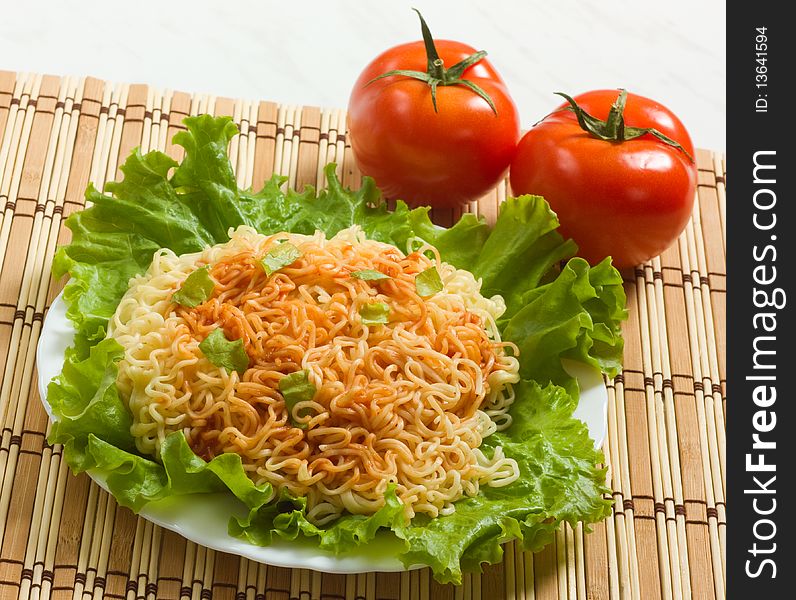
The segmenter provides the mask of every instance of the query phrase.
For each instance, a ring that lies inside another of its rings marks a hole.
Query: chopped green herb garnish
[[[215,365],[227,369],[227,371],[236,371],[241,374],[245,372],[249,364],[249,358],[244,349],[242,340],[229,341],[221,328],[217,328],[210,333],[198,346],[208,360]]]
[[[191,308],[197,306],[211,297],[215,287],[215,283],[209,275],[209,264],[192,272],[183,282],[181,287],[172,295],[172,301],[184,306]]]
[[[297,403],[312,400],[317,390],[315,386],[309,379],[309,370],[301,370],[285,376],[279,382],[279,389],[283,397],[287,411],[294,426],[304,429],[306,424],[298,422],[294,419],[293,411]]]
[[[430,297],[443,290],[443,285],[439,274],[436,267],[430,267],[417,275],[415,279],[415,283],[417,294],[423,298]]]
[[[386,303],[380,302],[374,302],[376,303],[365,304],[360,308],[359,313],[363,324],[367,325],[382,324],[388,323],[390,311],[389,307]]]
[[[302,256],[301,251],[294,245],[288,242],[284,242],[273,247],[267,252],[261,260],[261,263],[265,272],[268,276],[293,263]]]
[[[358,279],[366,281],[375,281],[387,279],[391,279],[390,276],[379,271],[370,269],[365,269],[367,270],[362,270],[351,273],[351,276]]]

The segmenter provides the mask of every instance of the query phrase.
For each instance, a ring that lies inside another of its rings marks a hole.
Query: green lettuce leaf
[[[388,305],[382,302],[372,302],[374,303],[365,304],[360,308],[359,313],[363,324],[370,325],[385,324],[389,322],[390,310]]]
[[[249,509],[256,511],[273,499],[273,491],[270,485],[256,486],[244,470],[239,456],[234,454],[222,454],[207,462],[193,453],[182,432],[175,432],[166,437],[161,447],[158,462],[121,449],[92,434],[88,436],[86,451],[93,468],[104,474],[107,487],[121,505],[138,511],[149,502],[156,501],[172,495],[229,491]]]
[[[293,412],[297,403],[309,401],[313,399],[317,391],[316,387],[309,379],[309,371],[305,369],[283,377],[279,381],[278,386],[283,398],[292,423],[296,426],[301,428],[305,428],[306,424],[301,422],[297,422],[294,416]]]
[[[557,233],[558,221],[542,197],[523,196],[503,202],[494,226],[469,213],[447,230],[433,225],[427,208],[410,209],[401,201],[390,211],[372,180],[365,176],[358,191],[343,188],[332,164],[326,166],[327,189],[285,190],[285,177],[273,176],[259,192],[238,189],[226,148],[237,130],[229,118],[187,117],[185,130],[173,139],[186,150],[180,164],[162,153],[134,151],[122,166],[123,181],[107,185],[103,193],[90,186],[85,196],[90,206],[66,219],[73,241],[57,250],[53,268],[55,276],[70,275],[63,295],[76,330],[74,347],[68,351],[62,372],[48,387],[48,400],[55,416],[50,442],[64,444],[64,456],[75,473],[94,468],[120,503],[135,510],[152,501],[180,494],[229,491],[249,509],[246,518],[230,518],[229,532],[257,544],[303,536],[316,540],[322,549],[338,553],[373,539],[379,529],[389,529],[406,544],[401,561],[431,566],[438,581],[460,582],[462,573],[502,559],[502,541],[518,537],[526,548],[537,550],[547,543],[560,522],[594,522],[609,514],[602,454],[594,448],[585,425],[572,417],[578,398],[577,382],[561,367],[561,359],[578,359],[613,375],[621,368],[622,346],[620,324],[626,315],[621,277],[607,260],[593,267],[575,256],[576,246]],[[130,433],[131,416],[115,385],[122,348],[107,336],[108,322],[133,277],[146,271],[156,250],[166,247],[177,253],[194,252],[228,239],[230,229],[245,224],[267,235],[285,231],[310,235],[319,229],[328,236],[358,224],[368,237],[411,251],[432,243],[446,262],[471,271],[481,282],[484,295],[501,294],[508,308],[497,324],[503,337],[519,346],[522,381],[516,385],[512,427],[487,438],[482,445],[486,454],[501,451],[519,462],[521,477],[503,488],[483,487],[476,496],[458,501],[454,513],[432,519],[420,515],[407,524],[393,485],[387,489],[383,508],[371,516],[347,515],[321,528],[306,519],[306,501],[283,490],[276,498],[270,486],[255,487],[236,454],[223,454],[207,462],[192,452],[182,433],[168,435],[156,457],[140,454]]]
[[[415,234],[419,240],[426,242],[437,248],[444,260],[458,268],[472,271],[477,261],[486,240],[490,235],[491,229],[483,218],[470,213],[465,213],[458,222],[449,228],[443,229],[433,224],[429,216],[429,209],[421,207],[412,211],[410,215],[410,221]]]
[[[172,301],[186,307],[195,307],[210,298],[215,288],[215,283],[209,275],[209,266],[205,266],[194,271],[187,277],[181,286],[172,296]]]
[[[236,371],[242,375],[248,367],[249,362],[249,358],[244,348],[242,340],[228,340],[220,327],[212,331],[199,345],[199,349],[210,362],[215,365],[223,368],[230,372]]]
[[[571,358],[594,366],[613,376],[619,368],[623,343],[618,321],[624,318],[624,294],[619,273],[605,262],[592,269],[584,259],[575,258],[568,262],[554,281],[534,289],[526,295],[526,304],[505,325],[503,331],[504,339],[517,343],[521,358],[520,375],[543,383],[553,382],[565,385],[573,396],[577,398],[576,382],[562,367],[560,358]]]
[[[379,271],[370,269],[366,269],[350,273],[352,277],[365,281],[378,281],[392,278],[390,276]]]
[[[245,519],[234,517],[230,520],[228,528],[231,535],[245,539],[257,545],[267,545],[271,543],[274,533],[283,539],[294,540],[300,535],[317,538],[320,548],[338,554],[372,540],[380,528],[399,529],[404,526],[403,505],[396,496],[394,484],[389,484],[385,493],[385,503],[377,512],[369,516],[346,514],[327,527],[317,527],[306,519],[306,499],[294,496],[290,492],[283,488],[277,500],[259,509],[252,509]]]
[[[443,284],[437,268],[432,266],[418,274],[415,279],[415,285],[417,293],[421,298],[428,298],[438,293],[443,290]]]
[[[294,245],[288,242],[284,242],[270,249],[260,261],[267,276],[271,275],[275,272],[293,263],[302,256],[301,251]]]

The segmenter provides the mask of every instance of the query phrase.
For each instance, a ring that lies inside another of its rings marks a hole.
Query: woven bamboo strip
[[[152,138],[153,134],[157,140],[157,131],[153,131],[154,116],[154,98],[157,92],[154,88],[147,86],[145,89],[145,98],[143,106],[143,114],[141,117],[142,123],[140,139],[137,145],[142,154],[148,152],[151,148]],[[131,117],[128,113],[128,119]]]
[[[652,338],[651,348],[659,442],[661,446],[661,455],[669,459],[661,461],[664,485],[664,509],[671,550],[671,570],[675,592],[680,594],[685,598],[691,598],[690,582],[688,578],[687,557],[687,544],[684,515],[678,513],[676,506],[682,506],[682,486],[679,475],[679,466],[677,430],[671,396],[672,388],[664,382],[671,382],[671,371],[668,358],[669,352],[662,289],[662,279],[655,275],[660,273],[660,259],[654,258],[649,268],[644,270],[649,309],[650,330]]]
[[[559,587],[558,579],[555,572],[555,564],[557,559],[556,546],[553,542],[534,555],[535,591],[535,598],[538,600],[556,600],[559,596]],[[484,589],[482,584],[482,595],[486,598],[501,597],[498,590],[493,588],[490,590]]]
[[[203,590],[203,584],[206,554],[209,550],[200,545],[190,544],[192,552],[187,552],[185,561],[187,578],[183,583],[183,590],[181,590],[181,596],[189,598],[200,598]]]
[[[179,590],[179,599],[191,599],[193,576],[193,568],[196,554],[198,547],[194,544],[190,542],[185,542],[185,551],[183,561],[181,562],[182,570],[181,584]]]
[[[553,575],[557,579],[558,587],[558,598],[571,598],[575,600],[577,596],[577,580],[574,550],[574,542],[571,538],[571,530],[567,524],[562,524],[556,531],[555,547],[556,551],[556,558]]]
[[[666,515],[668,526],[674,529],[673,535],[676,541],[672,546],[677,553],[672,555],[672,571],[682,591],[682,598],[690,599],[691,595],[688,561],[688,551],[684,511],[679,511],[677,507],[682,507],[684,502],[678,450],[680,446],[677,431],[676,413],[674,406],[671,363],[669,357],[670,353],[663,286],[663,278],[653,275],[651,283],[647,278],[647,285],[650,302],[656,309],[650,315],[654,322],[653,329],[656,333],[657,342],[652,349],[658,361],[655,367],[655,385],[663,389],[656,391],[656,405],[660,413],[659,417],[660,437],[668,442],[668,460],[661,463],[668,469],[667,480],[672,488],[666,491]],[[652,262],[652,272],[658,275],[662,270],[660,258],[656,257]]]
[[[290,573],[290,597],[297,597],[307,589],[303,586],[305,577],[303,569],[292,569]]]
[[[702,220],[718,209],[715,194],[709,194],[705,188],[700,187],[699,200],[695,205],[691,224],[693,228],[696,263],[698,270],[702,304],[703,323],[706,336],[703,346],[707,360],[707,370],[702,373],[708,412],[713,414],[709,421],[712,436],[716,439],[715,447],[718,453],[718,464],[713,463],[714,475],[721,480],[716,482],[717,500],[723,506],[724,489],[726,488],[726,463],[723,414],[721,410],[720,383],[721,379],[712,304],[712,300],[709,285],[711,269],[709,263],[723,262],[724,257],[722,252],[720,259],[713,256],[711,261],[704,242]],[[711,219],[714,226],[709,229],[715,230],[715,219]],[[712,166],[712,162],[706,159],[705,164]],[[714,211],[708,206],[712,204]]]
[[[100,157],[101,163],[101,176],[97,181],[104,187],[105,182],[117,180],[120,174],[116,173],[119,159],[119,153],[124,125],[126,105],[130,86],[122,84],[114,86],[111,96],[111,102],[108,108],[108,123],[105,130],[110,129],[111,134],[105,136],[105,143]]]
[[[245,173],[244,184],[244,189],[252,189],[254,181],[255,148],[257,139],[256,138],[257,106],[255,102],[247,102],[245,116],[246,129],[245,138],[242,142],[245,151],[246,161],[243,169]]]
[[[522,546],[517,540],[506,545],[508,551],[510,549],[512,556],[505,559],[513,569],[515,575],[513,585],[508,585],[510,598],[512,593],[514,597],[520,600],[525,600],[526,596],[525,591],[525,567],[524,552]]]
[[[248,600],[253,594],[249,593],[249,586],[250,580],[249,576],[250,568],[249,566],[250,560],[242,558],[239,563],[238,568],[236,593],[235,594],[236,598],[244,598]]]
[[[47,210],[52,211],[52,205],[48,206],[47,200],[55,164],[56,152],[61,131],[63,108],[52,111],[53,116],[38,124],[50,130],[41,132],[39,142],[46,147],[44,162],[36,176],[30,166],[26,170],[32,181],[38,180],[38,195],[35,201],[36,207],[33,217],[33,224],[18,303],[17,314],[24,313],[24,322],[31,323],[30,339],[26,345],[21,346],[17,361],[23,363],[22,374],[19,388],[15,393],[12,387],[12,400],[16,406],[16,413],[12,428],[12,436],[19,436],[23,431],[22,427],[31,387],[30,382],[33,377],[35,348],[41,321],[35,315],[43,314],[48,280],[43,267],[47,261],[47,226],[50,220],[47,216]],[[58,96],[43,96],[39,98],[38,110],[45,116],[48,109],[55,107]],[[58,91],[58,81],[51,77],[48,85],[42,88],[53,94]],[[66,129],[62,131],[64,137],[69,133]],[[38,404],[33,406],[34,412],[39,408]],[[34,140],[36,129],[34,122]],[[31,147],[32,154],[36,147]],[[35,184],[29,191],[34,191]]]
[[[711,582],[706,581],[703,575],[709,567],[705,561],[710,552],[705,544],[706,538],[705,512],[706,502],[702,472],[701,447],[699,437],[700,427],[695,406],[694,380],[691,374],[692,354],[693,347],[680,343],[662,354],[664,360],[664,379],[670,382],[664,389],[664,402],[670,418],[667,424],[671,438],[677,440],[677,452],[672,453],[670,460],[676,473],[675,503],[678,508],[677,522],[679,538],[685,538],[685,553],[680,559],[686,563],[683,572],[684,586],[686,578],[694,596],[714,596]],[[656,293],[663,298],[658,306],[663,308],[661,319],[665,321],[666,347],[671,346],[671,340],[689,340],[689,324],[686,315],[686,304],[689,297],[685,285],[677,244],[660,257],[659,277],[656,281]],[[685,233],[680,243],[685,243]]]
[[[255,147],[254,151],[255,159],[252,172],[253,179],[252,184],[254,190],[259,191],[267,180],[271,177],[274,171],[277,130],[277,117],[278,107],[273,103],[259,102],[254,109],[256,113]]]
[[[157,526],[148,523],[146,524],[151,532],[151,538],[150,549],[148,553],[142,552],[142,556],[148,556],[148,562],[146,566],[146,579],[151,582],[147,584],[145,590],[147,600],[155,600],[159,586],[161,575],[160,562],[163,545],[164,530]]]
[[[613,405],[615,410],[615,438],[610,439],[610,444],[616,447],[617,462],[612,463],[615,474],[614,479],[614,486],[620,493],[616,499],[615,512],[621,511],[621,517],[617,521],[625,526],[618,531],[620,568],[625,567],[628,598],[640,598],[641,588],[636,537],[636,524],[632,500],[633,490],[631,486],[631,469],[626,411],[628,401],[623,378],[617,378],[614,383],[615,401]],[[632,357],[640,355],[639,342],[636,335],[636,329],[630,327],[636,311],[636,301],[635,284],[626,284],[626,290],[630,320],[624,324],[624,332],[627,343],[625,351],[627,365]]]
[[[187,550],[188,542],[180,536],[172,532],[147,524],[151,530],[151,543],[149,551],[142,547],[142,556],[149,556],[149,563],[138,568],[141,573],[136,598],[154,598],[159,597],[178,598],[185,583],[183,574],[185,565],[187,561]]]
[[[64,170],[68,168],[68,162],[64,162],[65,146],[72,146],[75,138],[77,118],[71,119],[72,98],[77,94],[76,86],[67,84],[62,87],[57,99],[62,107],[55,110],[55,119],[61,118],[62,127],[53,127],[44,174],[37,204],[44,208],[40,232],[32,234],[30,249],[36,249],[35,257],[29,256],[29,260],[34,266],[31,273],[31,282],[27,305],[33,308],[34,318],[28,355],[31,365],[28,373],[29,379],[33,379],[32,363],[40,327],[39,320],[34,317],[44,312],[49,290],[51,258],[58,235],[59,222],[53,219],[56,204],[62,207],[64,203],[55,196]],[[59,452],[54,465],[50,463],[52,448],[44,447],[42,457],[39,484],[33,501],[34,522],[41,522],[42,514],[48,514],[47,507],[51,507],[54,502],[53,495],[58,472]],[[46,540],[51,536],[46,528],[36,527],[31,523],[31,530],[39,529],[38,539],[31,537],[26,552],[26,562],[31,574],[30,583],[40,587]],[[37,412],[40,406],[34,391],[32,410]],[[19,411],[24,410],[25,405],[21,401]],[[26,396],[31,393],[27,390],[23,390]],[[70,98],[67,102],[67,91]]]
[[[653,375],[660,367],[653,362],[652,347],[657,345],[657,331],[651,322],[652,312],[647,295],[647,287],[644,276],[645,269],[636,269],[636,290],[639,309],[640,329],[646,400],[647,432],[650,453],[653,499],[655,505],[654,514],[657,530],[658,552],[658,561],[660,572],[661,593],[664,599],[682,597],[678,580],[676,588],[673,579],[673,573],[679,574],[679,570],[671,568],[671,540],[666,525],[666,514],[656,508],[664,504],[664,498],[671,495],[664,492],[665,481],[664,481],[661,455],[667,456],[667,451],[661,449],[661,443],[665,444],[665,438],[660,441],[658,423],[660,416],[657,410],[656,392],[660,391],[660,384],[654,380]]]
[[[173,97],[173,93],[170,89],[162,92],[159,98],[156,98],[153,120],[153,136],[157,131],[157,139],[154,141],[155,147],[161,151],[165,151],[168,139],[168,128],[171,109],[171,102]],[[158,107],[157,100],[160,100]]]
[[[336,120],[333,124],[333,128],[330,131],[330,146],[334,146],[334,155],[333,160],[336,165],[336,174],[342,182],[346,171],[346,166],[345,162],[346,156],[346,139],[345,135],[346,129],[346,116],[344,110],[336,110]],[[352,156],[352,153],[348,152],[349,156]]]
[[[261,570],[265,576],[265,566],[246,560],[248,571],[246,581],[246,600],[253,600],[256,596],[258,589],[265,589],[258,587],[258,580]]]
[[[716,178],[716,188],[718,197],[719,213],[721,224],[721,241],[726,257],[726,187],[725,174],[723,164],[722,155],[715,153],[713,156],[713,168]]]
[[[726,289],[711,291],[711,304],[713,308],[713,325],[715,333],[715,342],[718,353],[718,363],[719,377],[718,388],[713,388],[714,392],[717,433],[720,455],[726,452],[726,440],[725,429],[726,415],[725,411],[726,405]],[[721,240],[725,246],[726,257],[726,221],[725,174],[723,155],[713,154],[713,162],[718,198],[718,208],[721,219],[724,236]],[[724,578],[726,583],[726,509],[723,502],[717,506],[718,513],[720,541],[723,549]],[[704,230],[704,238],[706,242],[712,238],[712,231]],[[726,470],[726,458],[722,457],[723,474]],[[723,264],[721,271],[727,270]],[[724,481],[726,494],[726,478]]]
[[[38,204],[43,206],[43,239],[40,247],[38,275],[40,279],[34,310],[43,312],[47,301],[51,258],[60,223],[52,222],[57,202],[60,185],[68,173],[68,162],[76,135],[77,115],[72,115],[74,101],[80,102],[80,93],[77,80],[68,79],[60,88],[55,111],[50,144],[52,151],[52,165],[40,188]],[[51,522],[60,456],[53,456],[53,449],[45,445],[42,450],[39,480],[34,500],[31,528],[31,535],[25,553],[24,571],[31,573],[29,579],[23,576],[20,597],[37,596],[41,587],[48,533],[47,528],[41,526],[43,522]],[[35,409],[40,407],[36,396],[33,400]]]
[[[207,587],[211,592],[213,600],[234,600],[236,594],[237,580],[240,569],[240,560],[238,556],[219,552],[214,553],[214,562]]]
[[[344,186],[354,188],[360,185],[362,175],[357,166],[351,148],[351,142],[347,134],[346,123],[346,115],[344,111],[340,111],[338,118],[338,133],[337,137],[338,163],[342,166],[338,175]]]
[[[149,522],[139,518],[137,522],[135,543],[140,543],[139,562],[134,572],[131,568],[131,574],[136,573],[136,598],[152,598],[156,596],[154,590],[164,587],[160,579],[161,572],[160,557],[162,546],[167,543],[162,539],[162,531],[160,527]],[[175,551],[173,560],[178,559],[182,563],[182,554]]]
[[[686,310],[688,319],[689,339],[691,350],[691,368],[694,380],[695,407],[697,418],[704,490],[707,509],[715,509],[715,496],[711,464],[711,455],[718,455],[713,450],[713,441],[708,432],[704,393],[702,387],[704,362],[707,360],[703,353],[704,328],[701,316],[701,303],[698,297],[700,293],[699,288],[691,285],[684,285]],[[696,251],[690,226],[686,228],[686,235],[679,239],[681,260],[684,273],[691,274],[697,272],[691,267]],[[708,523],[712,565],[714,569],[721,563],[721,554],[716,519],[707,518]],[[720,574],[714,573],[715,594],[719,598],[723,597],[723,593]]]
[[[318,141],[318,160],[315,166],[315,174],[314,185],[316,189],[322,189],[325,184],[323,168],[329,162],[328,155],[330,146],[329,141],[330,127],[333,111],[325,109],[321,111],[320,117]]]
[[[205,554],[205,560],[204,564],[198,566],[203,567],[203,575],[201,585],[200,597],[207,594],[207,590],[210,592],[212,598],[213,581],[215,569],[216,553],[214,550],[206,549]]]
[[[286,121],[286,144],[289,138],[289,146],[290,150],[289,155],[290,159],[285,174],[288,174],[288,188],[297,189],[298,171],[298,159],[300,143],[300,134],[302,121],[303,107],[294,107],[288,116],[292,116],[292,119]],[[286,150],[285,155],[288,154]]]
[[[619,457],[619,428],[617,414],[617,386],[621,386],[621,378],[608,385],[607,434],[603,443],[603,450],[608,466],[605,485],[613,490],[612,497],[614,503],[613,512],[606,522],[605,541],[608,557],[609,581],[608,596],[615,600],[623,600],[630,597],[630,566],[628,560],[628,551],[627,530],[623,507],[622,479],[619,475],[620,464]],[[589,587],[594,590],[594,584]],[[601,591],[605,596],[605,590]]]
[[[21,445],[21,437],[30,380],[33,370],[33,358],[27,353],[32,340],[30,329],[22,326],[31,323],[32,311],[26,310],[32,275],[31,253],[35,255],[35,249],[28,243],[41,229],[42,216],[39,211],[26,211],[37,203],[33,198],[38,197],[38,189],[44,173],[48,142],[51,136],[48,130],[52,125],[52,116],[45,113],[37,114],[35,108],[43,83],[45,97],[57,92],[56,82],[51,78],[36,77],[33,81],[21,134],[20,146],[31,150],[32,161],[26,161],[26,152],[17,153],[11,184],[11,197],[19,197],[14,201],[9,201],[4,214],[4,224],[9,223],[8,231],[2,251],[4,260],[9,253],[14,255],[27,254],[26,261],[15,260],[7,264],[0,276],[5,291],[18,290],[14,303],[16,307],[0,396],[0,414],[3,426],[2,447],[6,452],[0,453],[0,519],[0,537],[3,541],[1,553],[4,567],[12,565],[7,559],[16,554],[15,548],[20,542],[16,539],[18,531],[12,530],[6,540],[5,531],[8,518],[29,519],[27,511],[18,514],[10,503],[14,494],[30,494],[35,479],[25,477],[24,469],[15,485],[6,485],[15,479]],[[33,217],[30,225],[22,216]],[[8,296],[9,305],[13,297]]]
[[[577,583],[577,596],[578,600],[586,600],[587,596],[586,585],[585,548],[584,528],[582,523],[578,523],[573,533],[574,537],[574,547],[576,567]]]
[[[711,457],[713,461],[712,465],[713,483],[716,496],[716,501],[720,522],[725,520],[724,512],[726,489],[726,443],[722,387],[713,377],[719,376],[716,371],[708,381],[704,381],[703,385],[706,391],[705,396],[707,403],[706,410],[708,414],[708,422],[711,438],[715,440],[715,453]],[[705,328],[712,329],[714,325],[713,310],[710,305],[710,299],[707,292],[703,292],[704,310],[703,314],[706,321]],[[709,359],[711,363],[711,369],[717,365],[713,362],[716,357],[715,352],[709,350]],[[707,388],[709,382],[711,387]],[[721,308],[723,313],[723,304]]]
[[[724,502],[722,470],[722,452],[716,424],[716,415],[711,378],[711,353],[707,346],[707,339],[714,337],[712,333],[712,319],[705,314],[710,312],[710,304],[706,300],[706,287],[701,282],[704,276],[700,271],[700,252],[701,240],[698,228],[692,219],[686,229],[686,235],[688,255],[686,264],[690,265],[691,285],[685,288],[692,293],[693,321],[694,328],[692,334],[698,349],[699,361],[694,361],[694,379],[702,384],[697,396],[699,401],[697,405],[698,414],[705,427],[704,434],[706,445],[703,450],[706,460],[703,464],[706,487],[709,491],[707,507],[716,509],[718,502],[722,507]],[[723,554],[717,528],[717,516],[708,515],[708,519],[714,553],[713,559],[721,561]],[[695,219],[698,219],[699,205],[695,209]],[[717,581],[717,588],[721,589],[724,584]],[[713,572],[718,576],[722,570]]]
[[[628,526],[627,517],[632,517],[632,512],[626,513],[624,509],[624,488],[630,495],[629,481],[626,468],[620,458],[620,451],[624,437],[620,428],[620,409],[622,405],[622,380],[618,377],[612,386],[608,386],[608,434],[605,441],[606,455],[610,465],[607,484],[613,488],[614,511],[608,526],[607,545],[609,549],[609,557],[615,557],[616,573],[612,597],[624,600],[632,597],[633,589],[631,581],[630,546],[628,531],[634,531]]]
[[[80,536],[80,542],[77,551],[76,561],[73,563],[76,567],[76,572],[74,578],[74,592],[72,597],[76,599],[82,598],[84,589],[87,582],[87,573],[91,543],[95,528],[95,518],[98,511],[98,502],[101,492],[97,486],[89,485],[87,498],[85,508],[82,512],[85,516],[85,521],[80,524],[80,529],[75,528]]]
[[[706,410],[710,439],[715,441],[716,453],[711,453],[711,466],[717,513],[716,515],[722,568],[720,574],[726,571],[726,548],[725,529],[718,524],[726,522],[725,505],[726,475],[726,444],[721,381],[723,377],[716,329],[722,329],[723,321],[717,323],[713,314],[715,302],[723,314],[724,295],[712,295],[708,283],[715,268],[724,263],[724,253],[715,253],[715,246],[708,247],[705,243],[704,229],[711,231],[717,229],[717,216],[719,212],[718,199],[712,188],[700,187],[699,202],[692,221],[694,232],[697,262],[700,274],[700,280],[704,326],[707,336],[705,343],[710,377],[703,378],[703,387],[705,394]],[[702,167],[712,169],[715,163],[712,156],[703,154]],[[712,172],[710,182],[715,183],[716,173]]]
[[[503,560],[505,565],[505,576],[506,598],[513,600],[517,598],[517,592],[516,587],[517,583],[516,570],[515,553],[516,549],[514,544],[507,544],[503,546],[504,552]]]
[[[286,176],[285,188],[290,188],[295,180],[295,170],[292,171],[292,179],[291,176],[291,168],[294,142],[293,142],[296,113],[296,106],[287,106],[281,109],[281,118],[283,131],[281,143],[281,152],[276,152],[280,162],[275,162],[275,172]],[[279,147],[279,138],[276,143]]]
[[[117,538],[119,527],[117,527],[117,507],[116,503],[111,496],[108,496],[104,516],[102,534],[98,557],[96,564],[96,576],[94,584],[94,598],[99,599],[104,595],[108,577],[108,572],[111,556],[115,547],[115,543],[125,543],[124,537]]]
[[[301,120],[298,139],[296,174],[296,189],[302,189],[307,185],[316,185],[318,167],[322,159],[319,149],[321,125],[321,110],[314,107],[304,107],[301,112]]]
[[[31,98],[36,98],[41,82],[41,77],[29,77],[18,82],[14,92],[19,107],[13,119],[9,119],[9,124],[14,126],[10,137],[12,144],[0,179],[2,187],[1,194],[8,199],[4,206],[2,221],[0,221],[0,283],[2,283],[0,301],[13,306],[17,304],[14,293],[17,289],[18,264],[13,260],[6,269],[9,243],[16,207],[22,172],[23,164],[35,112],[35,105],[30,104]],[[2,385],[0,389],[0,422],[6,422],[16,357],[15,352],[18,347],[21,330],[18,323],[15,317],[5,363]],[[10,432],[4,429],[0,448],[8,448],[10,443]],[[5,454],[0,459],[0,479],[5,470]]]
[[[51,512],[52,518],[49,524],[43,562],[41,569],[35,568],[31,595],[34,599],[50,597],[51,590],[55,572],[56,547],[61,520],[64,494],[68,473],[65,463],[60,461],[60,452],[53,451],[52,467],[57,473],[54,490],[51,494],[53,500]]]
[[[98,116],[95,139],[97,144],[91,158],[91,167],[89,181],[97,186],[101,186],[105,180],[106,162],[101,162],[102,157],[107,159],[108,151],[103,152],[103,144],[107,142],[110,145],[110,136],[105,135],[106,129],[112,128],[115,123],[115,119],[109,122],[109,108],[113,91],[113,87],[102,82],[102,99],[93,98],[86,108],[98,105],[97,109],[93,112]]]
[[[0,209],[2,213],[0,220],[0,273],[4,262],[13,213],[12,207],[15,203],[9,199],[17,197],[11,191],[15,162],[19,153],[18,151],[30,93],[28,82],[32,80],[20,74],[14,82],[5,119],[5,127],[0,145]],[[4,407],[0,406],[0,417]]]
[[[675,591],[680,593],[682,598],[691,599],[691,594],[687,558],[687,538],[685,534],[685,518],[683,514],[678,514],[677,506],[683,506],[682,484],[680,480],[677,430],[672,399],[671,370],[668,358],[669,348],[662,289],[662,279],[654,275],[660,272],[660,259],[654,258],[650,269],[645,269],[646,287],[650,309],[650,321],[653,338],[652,348],[656,407],[659,439],[661,444],[661,455],[667,459],[661,461],[664,479],[664,507],[667,529],[671,546],[671,569]]]
[[[14,125],[19,109],[19,99],[23,85],[24,75],[6,71],[0,71],[0,169],[0,173],[6,172],[5,167],[9,154],[9,150],[12,146],[12,133],[14,129]],[[8,193],[6,188],[0,187],[0,193]],[[7,201],[7,194],[1,198]],[[0,177],[0,185],[4,178]]]
[[[5,123],[4,130],[0,147],[0,167],[2,167],[2,177],[0,177],[0,194],[3,200],[7,201],[12,198],[10,189],[14,170],[14,164],[19,153],[22,136],[22,130],[29,107],[30,94],[35,79],[20,73],[15,79],[11,93],[11,98],[8,105],[8,114],[4,117]],[[5,214],[5,201],[2,207]]]
[[[522,572],[522,577],[518,583],[519,597],[528,600],[533,600],[533,585],[534,579],[532,553],[522,549],[522,543],[518,541],[516,544],[518,550],[517,559],[519,565],[518,570]]]
[[[0,153],[5,145],[2,143],[3,137],[2,132],[4,132],[8,115],[12,106],[13,95],[17,74],[10,71],[0,70]]]
[[[148,522],[140,518],[136,520],[131,552],[129,568],[129,580],[127,585],[125,598],[128,600],[134,600],[137,595],[141,597],[145,595],[146,585],[146,576],[142,571],[141,558],[145,550],[151,542],[151,536],[146,536],[145,532]]]
[[[163,91],[151,87],[147,90],[146,111],[144,114],[144,131],[149,131],[149,135],[144,135],[141,141],[141,153],[144,153],[145,147],[147,152],[150,150],[160,150],[158,143],[160,139],[160,114],[163,96]]]

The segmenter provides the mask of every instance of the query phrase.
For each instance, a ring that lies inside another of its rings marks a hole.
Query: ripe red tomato
[[[694,200],[697,172],[693,159],[694,151],[690,136],[681,122],[671,111],[656,101],[634,94],[627,94],[624,109],[619,111],[624,91],[598,90],[584,93],[571,100],[586,113],[581,126],[577,112],[569,101],[532,128],[520,141],[509,173],[513,194],[537,194],[543,196],[558,215],[562,234],[572,238],[579,246],[579,254],[594,263],[610,255],[618,268],[632,266],[658,255],[675,241],[690,218]],[[663,138],[643,130],[655,129]],[[618,120],[617,114],[624,117],[624,126]]]
[[[433,41],[421,17],[424,40],[400,45],[387,50],[368,64],[354,85],[348,108],[348,124],[354,156],[361,173],[372,177],[388,198],[400,198],[412,205],[455,206],[478,198],[492,189],[505,174],[513,156],[520,133],[518,112],[503,81],[491,64],[471,47],[456,41]],[[450,82],[433,85],[423,78],[429,74]],[[456,65],[473,57],[472,61],[459,73]],[[478,88],[491,99],[493,106],[479,93]],[[382,78],[377,78],[392,71],[402,72]],[[442,62],[435,65],[434,52]]]

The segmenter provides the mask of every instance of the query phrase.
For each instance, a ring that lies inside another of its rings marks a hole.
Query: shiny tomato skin
[[[674,242],[685,227],[692,213],[697,177],[696,165],[684,152],[648,134],[635,139],[621,142],[600,140],[582,129],[572,111],[562,110],[553,113],[526,133],[520,141],[510,172],[510,181],[513,194],[535,194],[544,196],[559,218],[561,234],[574,239],[579,247],[579,254],[593,264],[607,256],[612,256],[614,265],[620,268],[634,266],[660,254]],[[626,126],[654,128],[682,145],[691,157],[695,155],[692,141],[681,121],[665,107],[650,99],[629,93],[624,114]],[[575,96],[575,100],[587,113],[604,120],[618,95],[618,90],[598,90]]]
[[[483,59],[464,72],[464,78],[475,83],[491,97],[496,107],[497,116],[485,100],[462,85],[437,86],[437,112],[434,111],[430,87],[427,83],[405,76],[392,76],[369,83],[375,77],[395,69],[427,71],[427,60],[424,44],[419,41],[393,47],[375,58],[363,71],[354,85],[348,108],[348,125],[353,154],[361,173],[372,176],[387,198],[401,198],[411,205],[429,205],[439,207],[454,207],[476,199],[490,191],[505,174],[513,156],[520,133],[518,112],[502,79],[487,60]],[[472,47],[455,41],[435,40],[436,48],[447,68],[476,52]]]

